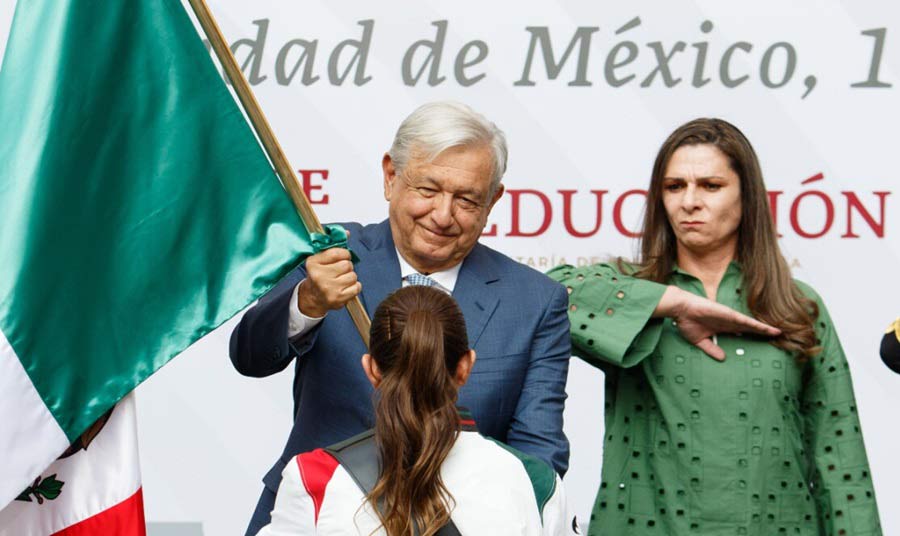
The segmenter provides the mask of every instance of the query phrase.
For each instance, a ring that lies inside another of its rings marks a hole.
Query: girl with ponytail
[[[439,528],[450,520],[451,497],[441,477],[441,466],[453,446],[460,428],[460,416],[455,404],[458,388],[464,384],[475,361],[475,352],[469,349],[464,320],[454,301],[443,292],[421,286],[413,286],[407,291],[390,296],[377,310],[371,329],[371,354],[363,355],[363,368],[377,390],[375,406],[375,439],[383,464],[381,476],[367,498],[372,505],[383,504],[382,509],[375,509],[390,536],[410,534],[413,526]],[[433,534],[434,530],[422,529],[422,536]]]
[[[567,516],[561,480],[548,464],[479,434],[470,414],[456,405],[458,391],[466,382],[476,362],[475,352],[469,348],[464,319],[455,301],[442,291],[423,286],[409,286],[392,293],[376,310],[370,332],[370,352],[362,357],[362,367],[375,388],[375,429],[331,447],[302,454],[286,465],[270,523],[259,535],[308,534],[415,536],[474,534],[509,535],[575,535],[575,521]]]

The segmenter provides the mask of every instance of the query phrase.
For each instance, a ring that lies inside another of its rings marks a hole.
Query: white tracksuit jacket
[[[443,481],[456,502],[450,516],[462,535],[519,536],[578,535],[574,519],[568,512],[562,482],[550,466],[539,460],[483,436],[464,426],[441,469]],[[385,535],[376,516],[347,471],[326,451],[318,449],[298,456],[285,466],[270,524],[259,531],[259,536],[332,535]]]

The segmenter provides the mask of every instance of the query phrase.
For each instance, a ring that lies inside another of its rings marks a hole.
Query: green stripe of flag
[[[214,66],[179,0],[19,0],[0,76],[0,262],[0,326],[47,407],[70,440],[75,438],[109,407],[167,361],[264,293],[311,251],[308,236],[256,140]]]

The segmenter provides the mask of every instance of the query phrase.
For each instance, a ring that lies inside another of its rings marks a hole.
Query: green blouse
[[[568,288],[573,353],[605,372],[605,437],[601,483],[591,517],[589,534],[606,536],[699,534],[728,536],[833,535],[881,535],[881,529],[847,361],[826,309],[815,291],[800,283],[801,289],[820,306],[816,329],[823,351],[803,366],[790,354],[757,337],[720,334],[716,342],[728,353],[725,362],[716,361],[682,338],[670,319],[650,319],[666,286],[625,276],[608,264],[578,268],[563,265],[548,274]],[[741,292],[742,277],[738,264],[731,263],[718,289],[716,301],[746,314],[748,310]],[[705,297],[701,281],[676,268],[668,283]]]

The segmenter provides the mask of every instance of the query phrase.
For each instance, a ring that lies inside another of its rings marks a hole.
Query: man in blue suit
[[[360,258],[355,270],[346,249],[331,249],[310,257],[247,313],[231,336],[231,359],[239,373],[260,378],[281,371],[295,358],[294,400],[295,422],[283,454],[263,479],[265,487],[246,534],[253,535],[269,521],[284,464],[298,453],[333,444],[373,427],[372,388],[358,363],[366,350],[343,306],[358,293],[370,315],[390,292],[408,284],[428,284],[452,294],[463,310],[470,342],[478,357],[468,383],[461,389],[459,404],[471,410],[481,432],[549,462],[561,475],[567,470],[569,444],[562,430],[566,379],[570,354],[566,290],[545,276],[477,242],[491,210],[504,191],[500,181],[506,167],[507,150],[504,135],[494,124],[461,103],[439,102],[421,106],[402,122],[389,152],[383,157],[384,195],[389,204],[389,219],[374,225],[344,224],[350,232],[349,246]]]

